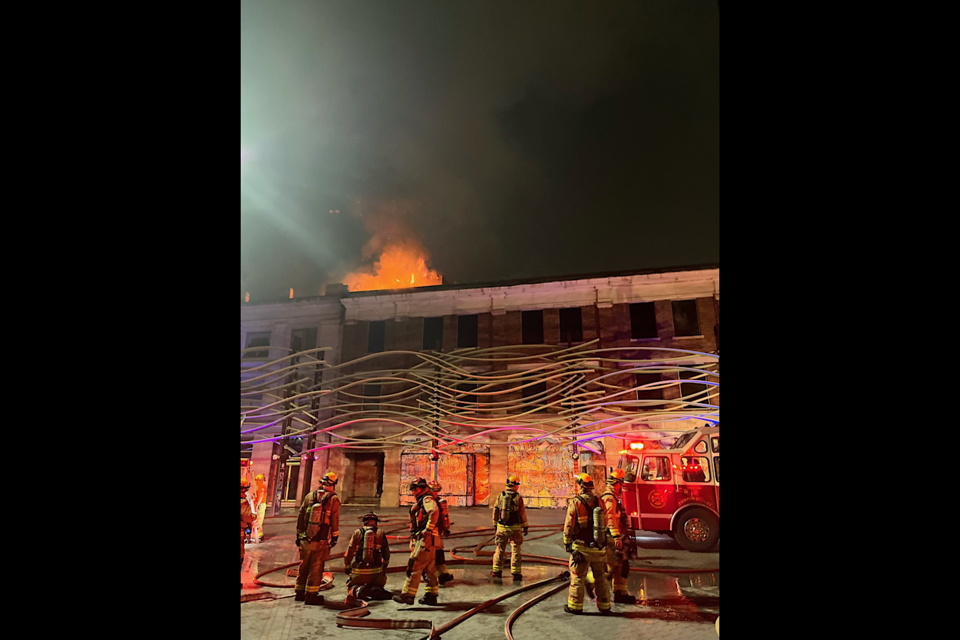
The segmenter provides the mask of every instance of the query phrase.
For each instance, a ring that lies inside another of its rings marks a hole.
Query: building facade
[[[271,473],[271,494],[294,500],[316,486],[316,479],[328,469],[341,475],[339,490],[344,502],[389,507],[411,502],[405,480],[416,475],[439,479],[450,504],[489,505],[511,472],[518,474],[529,507],[562,508],[574,494],[573,475],[583,470],[600,479],[629,441],[666,442],[685,430],[719,420],[719,267],[702,268],[467,287],[444,286],[395,291],[349,293],[332,286],[324,297],[242,306],[241,455],[253,457],[255,472]],[[307,347],[330,350],[293,357]],[[321,352],[323,361],[309,360]]]

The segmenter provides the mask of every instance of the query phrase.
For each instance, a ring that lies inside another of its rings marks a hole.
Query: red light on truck
[[[631,443],[630,445],[630,449],[633,450],[640,450],[644,448],[644,447],[643,443]]]

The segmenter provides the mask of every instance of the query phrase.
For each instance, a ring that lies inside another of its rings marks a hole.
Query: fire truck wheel
[[[695,552],[707,552],[715,547],[719,539],[719,522],[713,514],[705,509],[699,508],[693,508],[681,514],[675,522],[674,531],[675,539],[684,549]]]

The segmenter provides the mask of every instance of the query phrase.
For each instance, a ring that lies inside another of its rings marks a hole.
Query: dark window
[[[474,347],[478,346],[478,315],[471,315],[467,316],[458,316],[458,348]]]
[[[524,311],[522,314],[522,344],[544,344],[543,318],[543,311]]]
[[[541,395],[546,393],[547,387],[546,382],[541,382],[522,388],[522,396],[525,402],[526,401],[531,398],[534,405],[541,405],[546,403],[545,396]],[[522,384],[527,384],[533,381],[533,377],[529,379],[524,379]],[[534,410],[535,406],[529,406],[522,409],[526,411]],[[534,396],[542,396],[538,398]]]
[[[669,458],[657,456],[646,456],[644,460],[640,479],[644,481],[668,481],[671,479]]]
[[[661,377],[659,373],[639,373],[635,375],[637,391],[637,400],[663,400],[663,392],[662,388],[646,389],[639,389],[639,387],[650,384],[661,382]],[[655,405],[645,404],[639,408],[646,408],[655,407]]]
[[[245,349],[251,349],[257,347],[269,347],[271,334],[268,332],[252,333],[248,334]],[[248,359],[265,358],[269,358],[269,348],[261,350],[246,351],[243,357]]]
[[[720,480],[719,475],[720,477],[720,458],[721,457],[717,456],[714,459],[716,480],[719,485]]]
[[[379,384],[368,384],[364,386],[364,394],[365,398],[363,409],[368,410],[375,410],[379,408],[380,398],[382,391],[382,386]]]
[[[317,345],[317,328],[302,329],[294,330],[291,335],[291,348],[293,353],[314,349]]]
[[[690,336],[699,336],[701,333],[696,300],[687,300],[685,301],[676,301],[672,302],[675,336],[679,337]]]
[[[680,383],[680,390],[681,396],[685,398],[687,402],[693,402],[705,404],[709,404],[707,396],[711,387],[698,381],[688,383]],[[688,371],[681,371],[678,377],[682,380],[692,380],[698,376],[702,376],[700,380],[707,380],[707,376],[701,373]],[[692,408],[697,408],[692,405],[688,405]]]
[[[691,456],[693,457],[681,457],[681,469],[684,482],[710,482],[710,468],[709,459],[705,457]]]
[[[570,308],[566,309],[560,309],[560,343],[577,343],[583,341],[582,318],[582,312],[581,308]]]
[[[425,318],[423,332],[423,350],[432,351],[438,351],[442,350],[443,327],[443,317],[436,317],[434,318]]]
[[[659,337],[657,327],[655,311],[655,303],[635,303],[630,305],[631,326],[633,339],[655,339]]]
[[[385,331],[386,321],[375,321],[369,323],[368,344],[367,353],[378,353],[384,351],[385,343]]]
[[[468,393],[475,390],[478,385],[474,382],[464,382],[457,385],[458,392],[466,394],[457,397],[458,409],[464,411],[471,411],[475,409],[478,401],[476,394]]]

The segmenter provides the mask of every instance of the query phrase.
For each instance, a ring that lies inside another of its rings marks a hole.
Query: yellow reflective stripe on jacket
[[[357,576],[364,575],[369,575],[378,574],[383,572],[383,568],[368,568],[366,569],[356,568],[351,570],[351,575]]]

